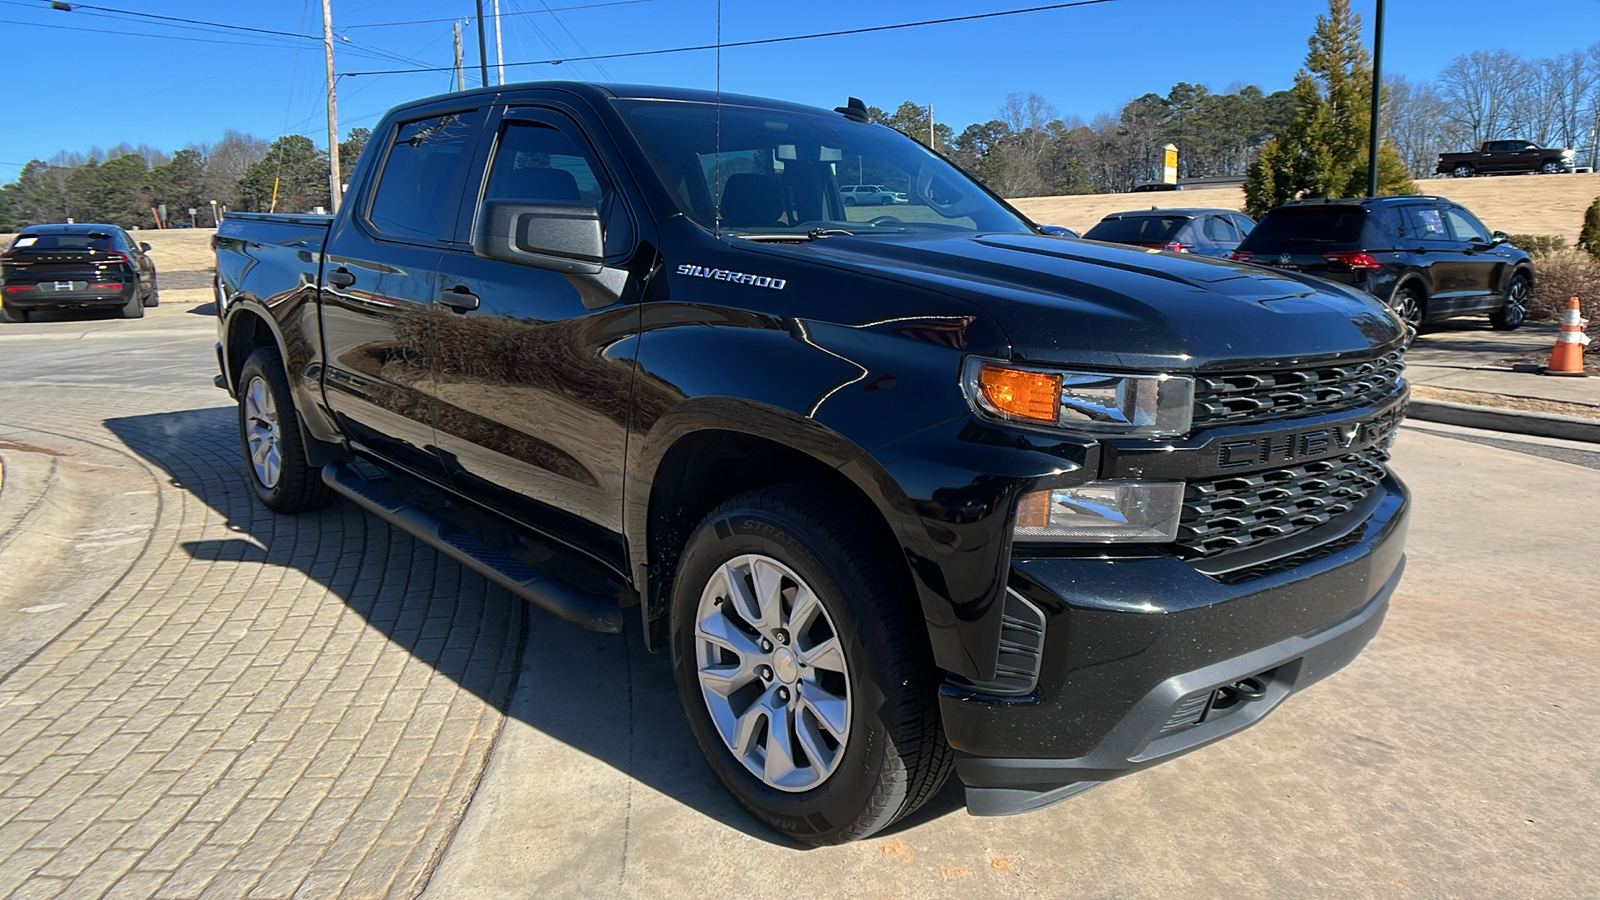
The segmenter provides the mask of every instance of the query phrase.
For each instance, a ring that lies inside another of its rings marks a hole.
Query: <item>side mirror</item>
[[[474,254],[482,257],[569,274],[600,274],[604,256],[603,232],[598,208],[580,203],[535,203],[507,200],[485,200],[479,210],[473,241]]]
[[[151,245],[146,242],[140,242],[138,246],[139,246],[140,250],[147,252],[151,250]]]
[[[1039,225],[1039,230],[1046,234],[1059,237],[1074,238],[1079,237],[1076,233],[1066,227],[1057,225]]]
[[[1494,231],[1491,236],[1492,244],[1499,244],[1509,242],[1509,235],[1502,231]]]

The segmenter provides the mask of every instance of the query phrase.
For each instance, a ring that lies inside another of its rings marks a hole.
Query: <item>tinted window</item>
[[[1485,243],[1489,243],[1491,239],[1487,230],[1473,217],[1462,210],[1448,207],[1443,210],[1444,217],[1454,235],[1455,239],[1459,241],[1477,241]]]
[[[1092,228],[1084,235],[1085,239],[1122,243],[1139,243],[1162,244],[1172,241],[1190,220],[1188,216],[1152,216],[1135,216],[1103,220]]]
[[[632,244],[631,225],[611,183],[588,150],[566,132],[544,123],[520,122],[507,125],[501,136],[483,198],[531,203],[581,204],[593,207],[601,213],[607,256],[614,256],[628,251]]]
[[[1224,243],[1238,242],[1240,237],[1233,224],[1227,218],[1219,216],[1212,216],[1205,219],[1204,230],[1205,236],[1211,240]]]
[[[12,245],[12,249],[49,250],[105,250],[114,247],[114,240],[108,234],[61,234],[24,234],[16,238]]]
[[[1255,224],[1253,220],[1246,216],[1238,215],[1229,216],[1239,230],[1240,234],[1244,236],[1248,236],[1254,228]]]
[[[1317,244],[1339,244],[1354,245],[1360,242],[1367,212],[1363,207],[1300,207],[1269,211],[1258,223],[1241,245],[1241,250],[1270,251],[1284,249],[1292,245]]]
[[[1410,206],[1403,209],[1406,220],[1406,236],[1426,241],[1447,242],[1452,241],[1439,208],[1428,206]]]
[[[368,215],[369,222],[381,232],[391,236],[432,241],[438,238],[444,216],[458,210],[451,192],[458,166],[469,148],[482,112],[473,110],[433,117],[401,124],[388,151]]]

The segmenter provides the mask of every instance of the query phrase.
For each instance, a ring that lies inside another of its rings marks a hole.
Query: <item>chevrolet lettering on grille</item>
[[[1296,431],[1287,431],[1225,441],[1219,445],[1217,467],[1221,471],[1289,464],[1298,461],[1363,449],[1379,444],[1391,435],[1403,419],[1404,407],[1398,405],[1381,414],[1365,420]]]

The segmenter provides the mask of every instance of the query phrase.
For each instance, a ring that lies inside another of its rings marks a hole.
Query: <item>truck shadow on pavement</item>
[[[465,690],[540,733],[728,827],[770,843],[804,850],[753,819],[722,789],[700,757],[684,722],[666,655],[646,651],[636,616],[625,616],[627,627],[622,635],[595,634],[561,622],[342,499],[320,511],[297,516],[278,516],[260,506],[243,474],[234,409],[226,407],[108,419],[105,423],[129,448],[170,475],[171,483],[193,495],[225,519],[231,537],[179,540],[194,561],[222,566],[260,566],[259,581],[283,575],[283,590],[302,590],[314,583],[398,647]],[[589,764],[551,746],[534,748],[552,770],[540,778],[553,785],[567,779],[603,784],[608,778],[583,772]],[[911,828],[965,806],[955,777],[927,806],[889,831]],[[554,813],[590,818],[590,811],[573,809]],[[597,814],[618,799],[597,798]],[[540,797],[528,797],[529,811],[540,810]]]

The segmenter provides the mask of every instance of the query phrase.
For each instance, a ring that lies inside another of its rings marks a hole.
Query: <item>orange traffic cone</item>
[[[1582,318],[1579,299],[1575,295],[1570,299],[1560,327],[1560,332],[1543,374],[1576,377],[1586,377],[1583,356],[1583,347],[1591,341],[1583,330],[1588,321]]]

